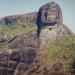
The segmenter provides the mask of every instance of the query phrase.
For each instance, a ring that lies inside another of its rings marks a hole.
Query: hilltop
[[[37,12],[32,12],[30,13],[18,15],[7,16],[0,19],[0,24],[5,25],[10,25],[17,24],[21,25],[30,24],[35,24],[37,15]]]

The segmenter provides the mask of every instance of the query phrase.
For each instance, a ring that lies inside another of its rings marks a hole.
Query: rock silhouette
[[[56,24],[62,24],[63,21],[61,9],[59,5],[54,2],[50,3],[48,3],[42,6],[39,10],[36,22],[38,29],[38,34],[40,32],[41,28],[44,28],[48,26],[52,26]]]
[[[36,22],[37,26],[37,35],[39,38],[41,47],[47,45],[49,44],[47,43],[53,42],[58,39],[59,39],[69,33],[71,34],[71,32],[68,27],[67,27],[63,24],[63,20],[61,8],[60,7],[57,3],[53,2],[52,3],[48,3],[42,6],[39,10]]]

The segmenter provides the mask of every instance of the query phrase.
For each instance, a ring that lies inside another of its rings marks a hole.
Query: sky
[[[31,12],[38,11],[41,6],[49,2],[53,2],[54,1],[59,4],[62,10],[63,18],[63,23],[66,25],[75,33],[75,20],[74,22],[75,18],[75,0],[0,0],[0,18],[3,17],[12,15],[16,15],[23,14]]]

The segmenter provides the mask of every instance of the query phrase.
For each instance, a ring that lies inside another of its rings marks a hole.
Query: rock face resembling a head
[[[62,22],[63,22],[62,12],[60,7],[59,4],[58,4],[54,2],[50,2],[52,3],[48,3],[44,5],[40,8],[38,13],[36,22],[37,26],[37,34],[39,38],[39,42],[40,44],[39,45],[41,46],[38,46],[42,48],[48,45],[50,43],[60,39],[61,38],[70,34],[71,34],[70,29],[69,31],[69,27],[68,29]]]
[[[53,2],[49,3],[48,3],[42,6],[39,10],[36,23],[39,30],[40,29],[45,25],[48,26],[48,25],[53,26],[54,24],[61,23],[63,22],[61,9],[59,5],[57,3]]]

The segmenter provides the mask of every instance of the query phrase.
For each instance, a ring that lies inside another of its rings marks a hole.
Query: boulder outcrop
[[[17,24],[22,25],[31,24],[29,25],[34,24],[35,24],[37,15],[37,12],[32,12],[30,13],[19,15],[7,16],[0,19],[0,24],[3,25],[10,25]]]
[[[42,6],[39,10],[36,22],[37,26],[37,34],[39,38],[40,42],[41,47],[42,46],[45,46],[47,44],[48,46],[48,43],[53,42],[58,39],[59,39],[64,36],[68,34],[69,32],[71,35],[71,32],[68,27],[67,27],[63,24],[63,20],[61,8],[60,8],[59,4],[58,4],[54,2],[50,3],[48,3]]]

